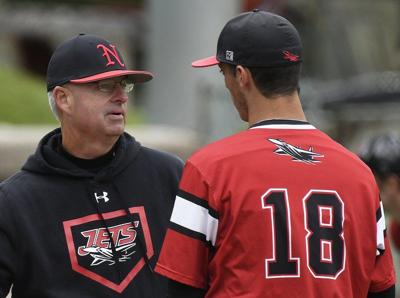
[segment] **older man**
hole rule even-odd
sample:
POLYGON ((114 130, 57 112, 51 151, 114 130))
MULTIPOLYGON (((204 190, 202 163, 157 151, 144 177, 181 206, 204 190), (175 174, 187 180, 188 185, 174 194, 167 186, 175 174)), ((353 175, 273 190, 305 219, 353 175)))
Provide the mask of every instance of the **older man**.
POLYGON ((0 185, 0 297, 5 297, 12 285, 12 297, 50 297, 54 298, 105 297, 164 297, 166 288, 165 280, 153 272, 166 229, 182 168, 181 160, 173 156, 141 146, 133 137, 124 132, 128 103, 128 93, 132 91, 134 84, 149 81, 153 77, 150 72, 127 69, 120 53, 113 44, 96 36, 81 34, 59 45, 48 64, 47 87, 50 104, 61 126, 43 137, 34 155, 30 157, 20 171, 0 185))

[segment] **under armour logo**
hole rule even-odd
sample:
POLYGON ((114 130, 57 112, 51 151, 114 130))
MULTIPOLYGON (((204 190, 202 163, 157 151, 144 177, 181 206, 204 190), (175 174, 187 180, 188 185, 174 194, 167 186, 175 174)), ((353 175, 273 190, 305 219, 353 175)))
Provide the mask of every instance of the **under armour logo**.
POLYGON ((233 61, 234 52, 232 51, 227 50, 226 53, 226 60, 231 61, 233 61))
POLYGON ((119 63, 121 67, 124 67, 125 65, 122 61, 115 47, 115 46, 110 44, 111 49, 102 44, 100 44, 96 47, 103 50, 103 56, 106 57, 107 61, 106 67, 107 66, 116 64, 115 63, 115 62, 112 58, 112 57, 119 63))
POLYGON ((99 202, 99 200, 104 200, 104 202, 108 202, 110 199, 108 197, 108 192, 103 191, 103 194, 101 195, 97 195, 97 193, 94 193, 95 198, 97 202, 98 204, 99 202))

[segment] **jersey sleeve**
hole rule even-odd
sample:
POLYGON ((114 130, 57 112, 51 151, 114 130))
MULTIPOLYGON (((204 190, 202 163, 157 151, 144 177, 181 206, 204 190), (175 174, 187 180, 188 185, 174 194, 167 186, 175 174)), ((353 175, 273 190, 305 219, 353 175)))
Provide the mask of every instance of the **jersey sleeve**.
POLYGON ((390 245, 388 237, 386 235, 386 230, 384 214, 382 202, 381 202, 376 214, 377 226, 377 256, 374 270, 372 276, 369 292, 380 292, 385 290, 394 285, 396 281, 396 276, 394 268, 390 245))
POLYGON ((218 212, 210 206, 212 193, 209 185, 196 167, 188 161, 185 166, 170 221, 170 226, 166 235, 158 262, 155 271, 169 278, 184 284, 203 289, 207 289, 208 264, 217 238, 218 222, 218 212))

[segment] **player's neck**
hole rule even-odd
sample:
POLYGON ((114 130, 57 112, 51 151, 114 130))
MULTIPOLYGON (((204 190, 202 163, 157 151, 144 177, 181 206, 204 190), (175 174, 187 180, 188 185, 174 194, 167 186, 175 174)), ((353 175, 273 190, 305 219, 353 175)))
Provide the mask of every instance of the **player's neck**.
POLYGON ((283 119, 294 120, 307 121, 303 110, 301 104, 300 99, 296 91, 294 94, 288 95, 271 98, 267 98, 263 96, 259 93, 257 94, 253 94, 253 96, 249 102, 248 109, 248 120, 249 126, 264 120, 275 119, 283 119))

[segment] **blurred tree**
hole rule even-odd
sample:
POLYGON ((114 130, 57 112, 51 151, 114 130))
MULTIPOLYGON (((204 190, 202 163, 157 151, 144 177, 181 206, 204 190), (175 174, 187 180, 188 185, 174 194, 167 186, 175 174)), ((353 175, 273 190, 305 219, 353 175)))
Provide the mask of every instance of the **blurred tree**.
POLYGON ((28 2, 35 3, 43 3, 56 4, 54 5, 61 4, 82 5, 93 4, 102 5, 106 4, 107 5, 126 5, 141 6, 144 4, 145 0, 3 0, 4 3, 8 3, 13 4, 28 2))
POLYGON ((2 89, 0 96, 0 122, 13 123, 55 123, 56 121, 50 111, 45 90, 45 81, 43 80, 23 72, 6 68, 0 68, 0 78, 2 89))
MULTIPOLYGON (((50 110, 47 97, 45 79, 38 76, 34 76, 30 73, 10 68, 0 68, 0 79, 2 92, 0 94, 0 123, 19 124, 55 124, 57 123, 50 110)), ((137 124, 143 122, 143 117, 141 111, 130 105, 127 124, 137 124)))

